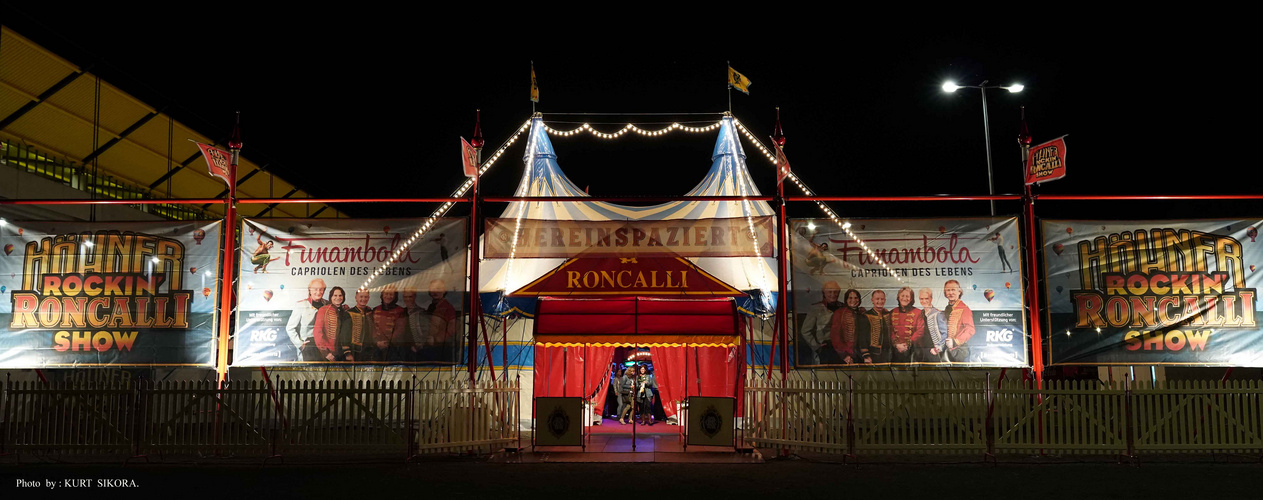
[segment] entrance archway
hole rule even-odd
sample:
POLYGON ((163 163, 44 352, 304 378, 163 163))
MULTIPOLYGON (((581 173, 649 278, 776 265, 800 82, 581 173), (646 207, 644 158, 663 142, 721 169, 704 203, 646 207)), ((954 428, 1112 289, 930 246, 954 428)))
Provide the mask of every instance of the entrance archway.
POLYGON ((542 297, 537 307, 533 331, 536 342, 534 397, 581 397, 586 404, 583 411, 585 450, 600 452, 658 452, 683 451, 682 442, 676 436, 683 432, 683 422, 677 422, 682 402, 691 396, 732 397, 738 401, 745 369, 741 338, 743 323, 732 298, 704 298, 700 299, 632 297, 602 298, 566 298, 542 297), (615 365, 613 355, 620 346, 649 348, 662 407, 668 422, 682 425, 646 429, 635 424, 628 427, 593 429, 590 425, 615 412, 605 407, 615 365))

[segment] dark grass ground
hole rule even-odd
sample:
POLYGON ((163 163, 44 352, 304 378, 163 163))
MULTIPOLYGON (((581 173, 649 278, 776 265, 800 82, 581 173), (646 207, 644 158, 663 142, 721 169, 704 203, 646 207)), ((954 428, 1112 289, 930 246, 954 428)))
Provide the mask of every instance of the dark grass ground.
POLYGON ((96 465, 33 463, 0 463, 0 498, 160 498, 178 500, 206 498, 237 500, 260 498, 340 498, 362 500, 385 498, 487 498, 491 495, 510 495, 523 498, 759 498, 878 498, 1055 498, 1060 499, 1263 498, 1263 466, 1256 457, 1206 457, 1131 465, 1100 459, 1083 460, 1026 458, 997 464, 890 461, 846 465, 801 458, 775 459, 756 464, 494 463, 481 459, 454 459, 406 464, 399 462, 328 464, 227 463, 96 465), (97 487, 95 479, 127 478, 139 484, 135 489, 97 487), (17 479, 58 482, 58 488, 19 488, 17 479), (90 488, 67 488, 63 480, 90 479, 90 488))

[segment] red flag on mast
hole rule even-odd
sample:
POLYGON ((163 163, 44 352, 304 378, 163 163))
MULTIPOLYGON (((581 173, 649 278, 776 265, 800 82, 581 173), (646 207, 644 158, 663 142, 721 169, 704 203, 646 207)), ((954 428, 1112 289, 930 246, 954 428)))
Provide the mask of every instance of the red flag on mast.
POLYGON ((477 177, 479 168, 478 161, 478 154, 476 149, 467 141, 462 136, 461 140, 462 144, 462 157, 464 173, 466 177, 477 177))
POLYGON ((777 181, 778 185, 781 184, 790 173, 790 165, 784 152, 781 143, 774 138, 772 142, 776 152, 777 181))
POLYGON ((230 153, 207 144, 196 142, 207 162, 209 173, 212 177, 216 177, 220 178, 230 186, 234 184, 230 153))

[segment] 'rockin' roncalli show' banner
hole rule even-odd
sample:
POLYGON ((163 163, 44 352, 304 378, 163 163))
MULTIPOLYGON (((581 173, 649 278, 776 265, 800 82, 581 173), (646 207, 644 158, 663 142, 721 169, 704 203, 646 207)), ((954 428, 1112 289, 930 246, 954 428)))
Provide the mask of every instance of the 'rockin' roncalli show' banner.
POLYGON ((0 225, 0 340, 0 368, 34 368, 64 366, 182 365, 211 366, 214 359, 221 222, 6 222, 0 225))
POLYGON ((247 219, 244 226, 238 294, 239 311, 233 364, 237 366, 261 366, 302 363, 460 363, 465 326, 462 313, 466 299, 467 224, 463 218, 440 218, 419 237, 412 237, 425 221, 405 219, 247 219))
POLYGON ((1263 242, 1256 242, 1262 220, 1137 221, 1044 221, 1043 226, 1051 362, 1055 364, 1159 364, 1174 365, 1263 366, 1263 331, 1257 290, 1263 282, 1255 268, 1263 265, 1263 242))
POLYGON ((490 218, 486 220, 485 258, 570 258, 578 255, 597 256, 661 254, 688 257, 772 257, 775 244, 772 216, 747 218, 724 218, 685 220, 639 221, 581 221, 490 218))
POLYGON ((827 219, 796 219, 790 222, 794 233, 792 253, 794 305, 798 366, 841 365, 921 365, 1020 367, 1027 365, 1018 223, 1016 218, 972 218, 968 219, 852 219, 846 229, 827 219))

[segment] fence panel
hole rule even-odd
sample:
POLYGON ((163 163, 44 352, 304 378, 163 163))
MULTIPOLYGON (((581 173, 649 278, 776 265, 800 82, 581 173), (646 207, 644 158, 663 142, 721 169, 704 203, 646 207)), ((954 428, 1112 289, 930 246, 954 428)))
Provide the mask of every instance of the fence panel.
POLYGON ((1258 381, 1229 381, 1222 383, 1199 381, 1168 381, 1148 387, 1136 388, 1132 393, 1135 401, 1131 418, 1132 426, 1135 430, 1135 448, 1137 452, 1169 453, 1174 452, 1263 452, 1263 384, 1258 381))
POLYGON ((75 384, 68 382, 45 383, 30 381, 5 383, 0 426, 3 430, 3 452, 53 452, 71 454, 131 454, 135 452, 138 427, 138 408, 137 393, 129 384, 121 385, 75 384))

